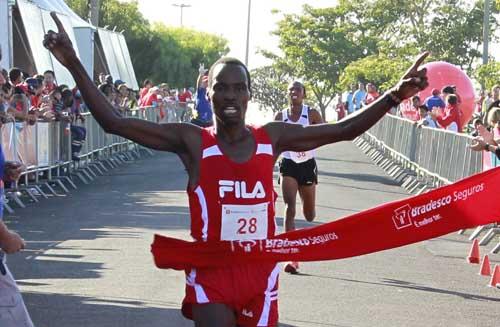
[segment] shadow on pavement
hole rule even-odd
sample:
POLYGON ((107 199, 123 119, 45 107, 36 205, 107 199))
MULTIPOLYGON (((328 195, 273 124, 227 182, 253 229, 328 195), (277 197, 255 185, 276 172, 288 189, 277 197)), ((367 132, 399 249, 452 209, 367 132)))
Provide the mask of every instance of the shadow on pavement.
POLYGON ((175 304, 166 302, 160 303, 147 303, 133 299, 125 298, 98 298, 90 296, 38 293, 25 292, 23 296, 28 307, 34 309, 29 311, 33 320, 37 322, 37 327, 72 326, 119 327, 130 327, 143 326, 158 327, 171 326, 168 322, 175 322, 176 327, 192 326, 193 323, 183 318, 180 310, 167 307, 175 304))

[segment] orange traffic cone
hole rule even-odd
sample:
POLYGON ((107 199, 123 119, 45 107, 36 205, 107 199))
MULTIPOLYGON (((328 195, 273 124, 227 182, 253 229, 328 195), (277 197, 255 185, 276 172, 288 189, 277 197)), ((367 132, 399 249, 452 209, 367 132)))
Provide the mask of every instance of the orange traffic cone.
POLYGON ((499 265, 495 265, 494 271, 492 277, 490 281, 489 287, 500 287, 500 267, 499 265))
POLYGON ((480 257, 479 248, 479 244, 477 239, 475 239, 472 245, 468 258, 467 258, 469 263, 478 264, 480 263, 480 257))
POLYGON ((479 274, 483 276, 491 276, 491 270, 489 256, 487 255, 485 255, 483 259, 479 274))

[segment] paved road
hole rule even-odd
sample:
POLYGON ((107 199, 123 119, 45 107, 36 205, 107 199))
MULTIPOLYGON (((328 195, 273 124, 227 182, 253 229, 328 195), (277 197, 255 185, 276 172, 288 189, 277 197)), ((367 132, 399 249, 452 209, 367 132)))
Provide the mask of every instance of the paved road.
MULTIPOLYGON (((127 164, 107 174, 91 185, 81 187, 70 195, 52 198, 16 211, 15 215, 8 217, 10 227, 19 231, 28 240, 28 250, 8 259, 21 287, 29 310, 37 327, 192 326, 181 316, 179 308, 184 286, 184 273, 168 270, 159 270, 154 267, 149 249, 153 234, 157 232, 188 239, 189 218, 185 191, 186 175, 177 157, 167 154, 158 154, 154 157, 127 164)), ((478 267, 466 264, 464 260, 469 248, 466 237, 453 234, 442 238, 402 248, 345 260, 302 264, 302 275, 294 276, 282 274, 280 282, 280 326, 500 326, 500 291, 486 287, 487 279, 477 275, 478 267)), ((407 194, 370 161, 350 142, 321 148, 318 152, 320 177, 318 192, 318 223, 326 222, 385 202, 404 198, 407 194)), ((282 224, 283 205, 280 201, 278 222, 282 224)), ((500 264, 500 256, 494 256, 492 261, 500 264)), ((304 220, 299 226, 308 226, 304 220)), ((371 228, 368 220, 365 228, 371 228)))

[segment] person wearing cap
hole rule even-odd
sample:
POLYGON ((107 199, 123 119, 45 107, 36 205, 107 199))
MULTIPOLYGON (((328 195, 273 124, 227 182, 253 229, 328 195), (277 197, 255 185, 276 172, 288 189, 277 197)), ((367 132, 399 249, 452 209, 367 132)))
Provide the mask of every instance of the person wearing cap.
POLYGON ((440 92, 437 88, 433 88, 432 91, 432 95, 426 98, 424 102, 424 105, 430 110, 437 108, 444 109, 446 105, 445 104, 443 100, 440 96, 440 92))

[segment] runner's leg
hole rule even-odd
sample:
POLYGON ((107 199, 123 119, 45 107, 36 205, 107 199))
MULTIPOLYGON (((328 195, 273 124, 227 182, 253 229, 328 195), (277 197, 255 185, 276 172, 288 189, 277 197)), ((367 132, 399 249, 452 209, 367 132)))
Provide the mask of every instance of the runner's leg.
POLYGON ((285 205, 285 230, 286 232, 290 231, 295 230, 295 220, 294 222, 296 211, 296 197, 298 189, 298 184, 295 178, 288 176, 282 176, 282 182, 281 180, 283 198, 285 205))
POLYGON ((315 203, 316 185, 315 184, 311 185, 301 185, 298 190, 301 198, 304 216, 307 221, 311 222, 315 219, 316 215, 315 208, 315 203))
POLYGON ((234 312, 231 308, 224 304, 214 303, 208 304, 196 304, 192 306, 193 319, 195 323, 195 327, 236 327, 236 317, 234 312))

